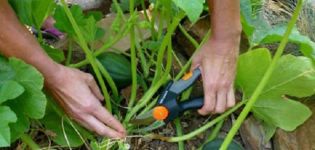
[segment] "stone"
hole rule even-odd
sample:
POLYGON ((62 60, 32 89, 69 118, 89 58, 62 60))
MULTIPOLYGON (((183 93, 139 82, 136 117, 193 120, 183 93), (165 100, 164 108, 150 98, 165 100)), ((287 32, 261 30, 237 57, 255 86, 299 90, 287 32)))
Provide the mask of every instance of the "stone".
MULTIPOLYGON (((106 42, 111 36, 112 38, 112 34, 110 34, 110 28, 116 16, 115 14, 107 14, 106 17, 99 22, 99 26, 104 29, 106 33, 105 33, 104 37, 94 43, 93 46, 96 50, 97 49, 103 46, 104 42, 106 42)), ((130 41, 129 34, 128 34, 123 37, 115 44, 109 49, 111 50, 124 52, 130 49, 130 41)), ((136 33, 138 37, 142 37, 141 40, 145 40, 151 37, 151 33, 149 29, 138 29, 136 33), (141 35, 141 36, 139 35, 140 33, 141 35)), ((144 21, 145 19, 143 14, 139 14, 139 22, 144 21)), ((128 18, 130 17, 126 13, 125 17, 128 18)), ((140 42, 142 41, 137 41, 140 42)))
MULTIPOLYGON (((313 114, 305 123, 292 132, 287 132, 281 129, 277 129, 273 142, 273 146, 275 150, 314 150, 315 148, 315 125, 314 127, 315 121, 315 117, 313 114)), ((314 115, 315 112, 315 104, 314 97, 312 100, 307 100, 306 104, 312 111, 314 115)))
POLYGON ((262 126, 258 120, 257 120, 252 116, 250 116, 244 121, 240 129, 240 133, 242 140, 244 143, 244 145, 245 149, 256 150, 269 150, 273 149, 270 147, 272 146, 270 141, 265 142, 265 134, 262 126))

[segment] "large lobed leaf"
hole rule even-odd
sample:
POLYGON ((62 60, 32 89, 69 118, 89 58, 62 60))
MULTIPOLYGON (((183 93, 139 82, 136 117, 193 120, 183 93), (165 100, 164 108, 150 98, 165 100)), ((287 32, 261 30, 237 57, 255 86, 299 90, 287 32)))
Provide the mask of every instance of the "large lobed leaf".
MULTIPOLYGON (((86 15, 84 15, 82 10, 80 6, 76 5, 73 5, 70 9, 71 12, 78 26, 84 37, 87 42, 91 42, 100 38, 104 35, 104 33, 103 29, 97 26, 97 23, 100 19, 100 14, 98 13, 93 12, 86 15)), ((62 6, 58 6, 55 11, 54 18, 56 20, 55 27, 59 29, 59 30, 63 32, 68 33, 69 36, 75 39, 76 39, 76 34, 74 29, 64 10, 62 6)))
MULTIPOLYGON (((297 101, 285 97, 287 96, 300 97, 306 97, 315 94, 315 70, 311 60, 306 57, 298 57, 290 55, 286 55, 281 57, 269 81, 254 106, 252 110, 256 117, 263 120, 270 131, 273 132, 273 127, 279 127, 287 131, 291 131, 300 125, 310 117, 311 111, 303 104, 297 101)), ((271 62, 271 55, 268 49, 256 49, 258 50, 253 50, 241 55, 239 59, 237 72, 236 83, 237 87, 244 93, 244 98, 247 99, 251 96, 256 87, 259 83, 271 62)))
POLYGON ((54 0, 8 0, 15 11, 21 22, 30 26, 33 26, 37 28, 38 30, 41 27, 45 20, 52 12, 54 8, 55 4, 54 0))
MULTIPOLYGON (((0 133, 0 136, 5 139, 10 143, 19 138, 21 134, 22 134, 28 130, 30 125, 29 119, 38 119, 43 117, 45 112, 46 102, 46 98, 42 91, 43 85, 43 78, 41 74, 33 67, 16 58, 5 59, 5 58, 0 56, 0 93, 1 99, 0 108, 6 107, 10 109, 9 113, 14 115, 7 115, 7 117, 11 118, 15 123, 5 124, 0 133)), ((1 123, 7 123, 1 116, 1 123)), ((0 147, 9 146, 2 143, 0 143, 0 147)))
POLYGON ((0 147, 5 147, 10 146, 10 138, 11 138, 9 125, 7 124, 12 123, 13 123, 17 121, 17 118, 15 114, 9 107, 5 106, 0 106, 0 116, 1 120, 0 125, 0 147))

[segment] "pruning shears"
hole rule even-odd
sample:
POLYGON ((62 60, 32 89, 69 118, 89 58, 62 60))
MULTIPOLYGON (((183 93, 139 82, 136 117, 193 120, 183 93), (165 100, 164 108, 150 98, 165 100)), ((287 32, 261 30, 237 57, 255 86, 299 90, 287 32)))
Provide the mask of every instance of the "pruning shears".
POLYGON ((201 74, 201 72, 199 68, 198 68, 194 70, 194 71, 186 73, 180 80, 176 81, 170 81, 163 91, 161 93, 158 100, 156 105, 152 110, 145 113, 136 117, 135 119, 131 120, 132 125, 133 124, 140 125, 146 125, 156 121, 165 123, 163 125, 168 123, 172 121, 176 118, 183 114, 185 111, 190 110, 198 109, 202 107, 204 103, 204 101, 203 97, 189 99, 181 102, 179 102, 177 98, 181 95, 180 94, 191 86, 192 86, 194 82, 198 79, 201 74))

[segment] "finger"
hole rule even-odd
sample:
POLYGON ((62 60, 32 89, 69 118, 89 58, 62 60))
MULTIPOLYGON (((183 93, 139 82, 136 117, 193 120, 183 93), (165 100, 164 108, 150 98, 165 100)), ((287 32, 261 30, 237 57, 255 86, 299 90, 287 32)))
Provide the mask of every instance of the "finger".
POLYGON ((218 113, 222 113, 226 110, 227 92, 225 90, 221 89, 217 91, 217 96, 216 103, 215 112, 218 113))
POLYGON ((124 135, 124 136, 126 135, 126 131, 121 123, 111 114, 103 107, 100 105, 101 106, 97 107, 97 111, 94 111, 93 115, 102 122, 106 124, 113 129, 114 129, 118 132, 124 135))
POLYGON ((104 125, 104 124, 94 117, 89 115, 89 116, 86 117, 82 120, 80 121, 84 121, 87 125, 87 126, 91 127, 89 129, 102 136, 105 136, 111 138, 124 138, 124 135, 104 125))
POLYGON ((87 82, 89 86, 89 87, 94 95, 100 100, 103 100, 104 98, 97 84, 92 75, 89 74, 87 78, 87 82))
POLYGON ((227 108, 230 108, 234 106, 235 104, 235 96, 233 87, 231 87, 228 93, 227 98, 227 108))
POLYGON ((203 82, 204 90, 204 94, 205 92, 204 99, 204 104, 202 108, 198 110, 199 114, 203 115, 207 115, 213 112, 215 108, 216 103, 215 98, 216 100, 216 94, 212 87, 213 86, 209 84, 208 85, 206 81, 203 82))

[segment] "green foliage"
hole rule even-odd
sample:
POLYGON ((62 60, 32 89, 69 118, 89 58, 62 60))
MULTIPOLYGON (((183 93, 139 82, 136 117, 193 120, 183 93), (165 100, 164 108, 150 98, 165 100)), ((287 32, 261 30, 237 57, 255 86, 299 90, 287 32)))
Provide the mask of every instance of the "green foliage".
POLYGON ((201 14, 203 10, 203 5, 205 2, 205 0, 172 0, 175 5, 183 10, 186 14, 190 20, 190 21, 194 23, 195 22, 199 19, 199 17, 201 14))
POLYGON ((5 147, 10 146, 11 141, 10 136, 10 130, 9 123, 13 123, 17 121, 17 118, 15 114, 9 107, 5 106, 0 106, 0 115, 1 119, 0 130, 0 147, 5 147))
MULTIPOLYGON (((80 127, 74 123, 71 123, 69 119, 59 107, 54 103, 52 98, 50 98, 50 101, 47 106, 46 113, 44 118, 40 120, 46 128, 54 133, 54 134, 55 135, 50 138, 59 145, 65 147, 76 147, 80 146, 85 142, 80 138, 81 130, 82 131, 81 127, 80 127), (77 129, 78 133, 76 131, 77 129)), ((89 136, 87 136, 81 135, 82 136, 87 137, 89 136)))
MULTIPOLYGON (((259 97, 252 110, 257 118, 261 119, 270 127, 279 127, 287 131, 291 131, 300 125, 310 117, 311 111, 304 104, 287 97, 287 96, 299 98, 310 96, 314 94, 315 80, 315 70, 310 59, 306 57, 298 57, 290 55, 285 55, 280 58, 272 75, 271 78, 264 89, 262 93, 259 97)), ((244 99, 248 99, 253 93, 257 85, 264 75, 271 62, 271 55, 268 49, 258 49, 247 52, 239 57, 236 81, 236 86, 244 93, 244 99)))
POLYGON ((15 11, 21 22, 30 26, 33 26, 37 28, 35 29, 40 29, 45 20, 52 12, 55 6, 55 4, 54 0, 8 0, 15 11))
POLYGON ((1 118, 0 147, 9 146, 9 144, 19 138, 19 136, 29 129, 30 124, 29 119, 41 119, 44 115, 46 104, 46 98, 42 91, 43 85, 43 78, 41 75, 36 69, 20 60, 15 58, 11 58, 8 60, 0 56, 0 101, 1 99, 0 106, 1 109, 0 114, 1 118))
POLYGON ((65 59, 65 57, 62 50, 58 49, 55 48, 51 46, 44 43, 41 43, 41 46, 49 56, 51 58, 55 61, 60 63, 64 61, 65 59))
MULTIPOLYGON (((101 19, 100 14, 95 12, 84 15, 82 10, 80 6, 76 5, 73 5, 70 9, 70 10, 84 37, 87 42, 91 42, 96 40, 102 37, 105 33, 103 29, 97 26, 97 22, 101 19)), ((72 39, 78 40, 76 36, 76 34, 73 27, 64 10, 61 6, 57 6, 54 16, 55 21, 56 19, 55 27, 57 28, 61 31, 68 34, 72 39)))
MULTIPOLYGON (((276 25, 272 26, 267 23, 265 18, 263 18, 262 14, 257 12, 255 14, 252 10, 254 6, 252 4, 250 0, 241 0, 241 10, 242 20, 243 30, 247 36, 249 40, 250 46, 253 47, 257 46, 261 44, 280 42, 283 38, 284 33, 286 28, 286 25, 276 25)), ((306 56, 313 59, 315 62, 315 43, 312 41, 306 36, 300 34, 297 30, 298 29, 293 29, 288 41, 296 44, 300 46, 300 51, 306 56)))

